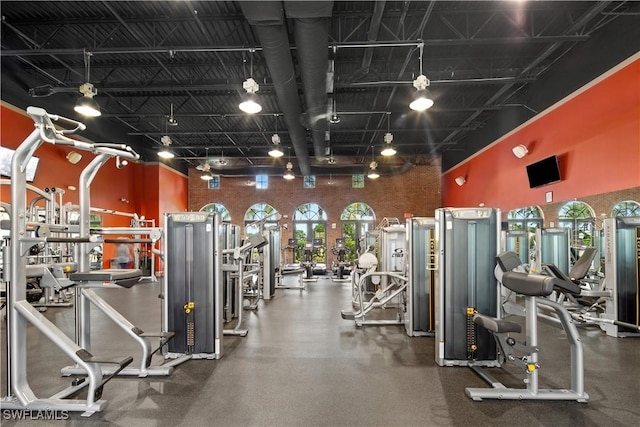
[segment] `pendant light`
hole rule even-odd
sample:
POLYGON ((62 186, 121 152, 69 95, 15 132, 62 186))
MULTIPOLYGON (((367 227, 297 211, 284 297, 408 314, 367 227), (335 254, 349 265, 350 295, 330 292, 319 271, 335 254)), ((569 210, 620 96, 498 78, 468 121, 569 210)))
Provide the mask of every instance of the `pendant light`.
POLYGON ((385 145, 381 152, 381 155, 389 157, 395 155, 396 151, 392 144, 393 136, 390 132, 390 118, 391 112, 387 112, 387 133, 385 134, 383 139, 385 143, 385 145))
POLYGON ((74 109, 78 113, 88 117, 97 117, 101 115, 100 105, 92 98, 97 94, 97 90, 90 82, 90 53, 85 51, 84 54, 84 58, 86 78, 86 82, 79 87, 79 91, 84 95, 76 101, 74 109))
POLYGON ((380 176, 376 169, 378 165, 377 164, 374 157, 374 147, 372 147, 372 160, 370 164, 369 165, 370 168, 367 177, 374 180, 380 177, 380 176))
POLYGON ((254 114, 259 113, 262 109, 262 107, 258 101, 258 97, 256 95, 259 89, 258 83, 252 78, 253 66, 253 56, 254 49, 249 50, 250 54, 250 77, 243 82, 243 87, 247 93, 243 94, 239 105, 239 109, 244 112, 248 114, 254 114))
POLYGON ((290 160, 290 148, 289 151, 289 160, 286 166, 286 170, 284 176, 283 174, 283 178, 287 180, 291 180, 295 179, 295 176, 293 172, 293 166, 290 160))
POLYGON ((283 157, 284 153, 280 148, 281 139, 280 138, 277 132, 278 130, 278 119, 277 121, 278 115, 274 113, 275 119, 275 132, 272 136, 271 138, 273 145, 273 146, 269 152, 268 151, 269 156, 276 158, 283 157))
POLYGON ((429 80, 423 73, 423 55, 424 43, 420 43, 419 50, 419 57, 420 75, 413 81, 413 85, 416 89, 409 107, 413 110, 418 111, 424 111, 434 105, 434 102, 427 88, 430 84, 429 80))

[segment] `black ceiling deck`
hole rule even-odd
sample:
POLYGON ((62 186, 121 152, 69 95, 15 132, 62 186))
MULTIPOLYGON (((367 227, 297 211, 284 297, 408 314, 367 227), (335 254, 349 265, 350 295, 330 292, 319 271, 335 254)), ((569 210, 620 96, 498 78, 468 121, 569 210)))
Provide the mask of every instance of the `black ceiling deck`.
MULTIPOLYGON (((348 172, 367 166, 373 157, 391 172, 405 165, 439 162, 442 153, 444 166, 456 163, 543 109, 576 84, 588 80, 638 50, 638 3, 578 1, 561 2, 385 1, 337 1, 330 4, 326 38, 328 57, 334 64, 334 73, 322 72, 333 85, 333 93, 325 94, 323 115, 310 108, 303 82, 295 16, 314 16, 318 2, 270 2, 287 12, 282 23, 288 36, 288 48, 294 68, 301 115, 295 117, 303 133, 290 132, 284 101, 278 98, 274 75, 254 26, 249 23, 239 1, 58 1, 38 2, 2 0, 2 99, 20 106, 40 105, 57 114, 77 117, 72 108, 85 77, 85 55, 90 56, 90 81, 96 86, 103 116, 86 121, 96 140, 116 139, 133 143, 151 161, 163 135, 170 135, 178 167, 197 166, 207 160, 223 174, 282 170, 289 157, 274 161, 267 154, 275 128, 295 164, 303 150, 310 160, 311 173, 348 172), (423 50, 423 72, 431 81, 430 89, 436 105, 420 114, 407 107, 414 90, 412 82, 419 73, 421 46, 423 50), (264 109, 252 117, 238 110, 243 81, 251 76, 261 85, 258 95, 264 109), (553 71, 565 68, 596 39, 604 55, 567 77, 553 71), (398 154, 390 160, 379 155, 388 128, 393 135, 398 154), (333 98, 340 123, 328 123, 326 114, 333 98), (172 102, 178 126, 166 125, 172 102), (324 137, 314 143, 314 130, 324 137), (330 154, 337 160, 334 165, 326 161, 330 154)), ((262 11, 267 1, 243 6, 261 19, 270 19, 262 11)))

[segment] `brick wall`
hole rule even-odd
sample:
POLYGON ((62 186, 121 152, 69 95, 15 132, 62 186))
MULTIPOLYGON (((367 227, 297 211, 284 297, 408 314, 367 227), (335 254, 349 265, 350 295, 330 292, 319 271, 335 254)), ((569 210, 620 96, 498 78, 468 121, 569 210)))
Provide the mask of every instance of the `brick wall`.
MULTIPOLYGON (((415 216, 434 216, 434 209, 441 206, 440 183, 441 169, 439 165, 433 166, 415 166, 405 173, 393 176, 382 176, 376 180, 365 178, 365 188, 351 188, 351 176, 333 176, 334 185, 328 185, 329 176, 318 176, 315 189, 304 189, 301 176, 289 182, 278 176, 269 176, 269 189, 259 190, 246 184, 249 177, 221 177, 221 188, 217 190, 207 189, 207 183, 199 178, 200 172, 194 169, 189 170, 189 210, 196 211, 208 203, 220 203, 230 211, 232 223, 242 225, 245 213, 252 204, 262 202, 270 204, 283 215, 287 215, 289 219, 283 222, 291 224, 290 219, 298 206, 305 203, 316 203, 326 212, 328 233, 327 238, 329 248, 341 233, 340 215, 347 205, 356 202, 366 202, 374 211, 378 222, 384 217, 396 217, 403 221, 404 213, 411 213, 415 216), (331 226, 332 222, 337 225, 334 231, 331 226)), ((292 226, 288 233, 292 235, 292 226)), ((288 237, 285 231, 284 238, 288 237)))

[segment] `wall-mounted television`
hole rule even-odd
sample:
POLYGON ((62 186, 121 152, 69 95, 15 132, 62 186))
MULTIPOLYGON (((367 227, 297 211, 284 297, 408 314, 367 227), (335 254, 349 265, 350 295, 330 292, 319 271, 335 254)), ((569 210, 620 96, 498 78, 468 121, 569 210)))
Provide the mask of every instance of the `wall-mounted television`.
MULTIPOLYGON (((13 155, 16 151, 5 147, 0 147, 0 175, 8 177, 11 177, 11 163, 13 155)), ((39 161, 39 158, 32 156, 27 165, 26 172, 26 178, 27 182, 33 182, 39 161)))
POLYGON ((557 156, 554 155, 527 166, 526 167, 530 188, 538 187, 560 181, 561 179, 557 156))

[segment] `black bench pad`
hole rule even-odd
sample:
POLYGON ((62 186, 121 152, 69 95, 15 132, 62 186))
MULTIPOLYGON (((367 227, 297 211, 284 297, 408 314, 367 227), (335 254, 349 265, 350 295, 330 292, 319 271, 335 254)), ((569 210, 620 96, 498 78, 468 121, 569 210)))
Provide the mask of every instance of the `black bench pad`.
POLYGON ((136 284, 142 276, 142 271, 139 269, 106 269, 102 270, 95 270, 84 272, 78 272, 70 274, 70 280, 74 282, 110 282, 126 288, 129 288, 136 284))
POLYGON ((475 323, 494 333, 510 333, 508 332, 520 333, 522 329, 520 324, 505 320, 499 319, 484 315, 480 314, 475 314, 473 319, 475 323))

